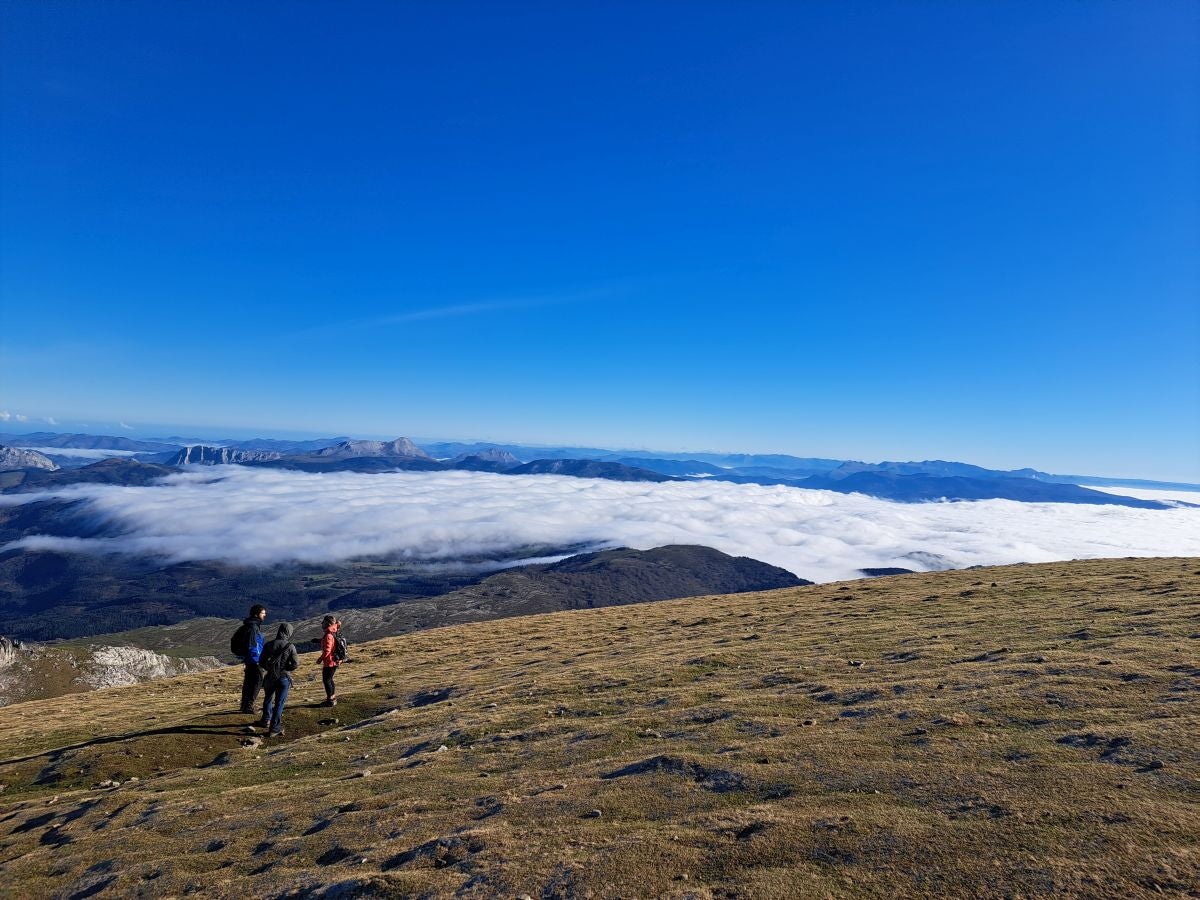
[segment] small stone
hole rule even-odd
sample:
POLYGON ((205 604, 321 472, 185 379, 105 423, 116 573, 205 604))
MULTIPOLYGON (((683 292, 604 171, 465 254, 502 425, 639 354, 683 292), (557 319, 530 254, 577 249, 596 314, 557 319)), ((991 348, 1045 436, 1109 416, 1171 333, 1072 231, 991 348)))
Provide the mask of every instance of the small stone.
POLYGON ((689 877, 686 873, 682 873, 676 876, 675 880, 680 881, 688 881, 689 877))
POLYGON ((601 818, 603 814, 601 810, 597 809, 594 809, 589 812, 585 814, 584 818, 601 818))
POLYGON ((498 703, 491 703, 487 704, 485 708, 489 709, 493 709, 498 708, 498 703))
POLYGON ((811 726, 815 725, 815 720, 811 719, 805 719, 802 723, 803 726, 811 726))
POLYGON ((137 782, 140 780, 138 776, 131 776, 131 777, 127 779, 127 783, 130 783, 137 782))
POLYGON ((371 771, 367 768, 356 773, 356 777, 368 777, 371 775, 371 771))
POLYGON ((848 665, 855 667, 860 667, 864 665, 863 661, 859 660, 849 660, 848 665))
POLYGON ((449 748, 445 745, 444 744, 439 746, 435 752, 441 753, 447 751, 449 748))

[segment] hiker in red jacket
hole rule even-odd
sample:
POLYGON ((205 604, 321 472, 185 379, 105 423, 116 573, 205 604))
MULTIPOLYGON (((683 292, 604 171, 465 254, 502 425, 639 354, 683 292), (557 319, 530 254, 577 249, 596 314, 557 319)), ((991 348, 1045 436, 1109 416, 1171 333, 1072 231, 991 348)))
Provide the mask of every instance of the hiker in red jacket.
POLYGON ((346 659, 346 644, 338 635, 341 623, 334 615, 326 615, 322 621, 323 631, 320 659, 322 666, 322 679, 327 697, 324 705, 332 707, 337 705, 336 687, 334 678, 337 667, 346 659))

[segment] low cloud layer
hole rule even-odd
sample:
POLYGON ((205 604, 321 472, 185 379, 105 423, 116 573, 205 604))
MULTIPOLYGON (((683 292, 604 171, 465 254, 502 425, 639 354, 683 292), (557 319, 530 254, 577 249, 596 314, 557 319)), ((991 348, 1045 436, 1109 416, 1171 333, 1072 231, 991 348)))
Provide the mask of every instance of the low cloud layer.
POLYGON ((79 552, 113 552, 160 556, 172 561, 216 560, 255 565, 289 562, 328 563, 366 555, 387 554, 440 563, 483 554, 516 557, 546 546, 634 547, 640 550, 671 543, 700 544, 782 566, 816 582, 855 577, 859 568, 895 566, 918 570, 1092 557, 1200 555, 1200 509, 1141 510, 1117 506, 1021 503, 1001 500, 952 503, 900 504, 859 495, 717 482, 630 483, 551 476, 511 476, 474 473, 312 474, 235 466, 184 472, 150 488, 79 484, 48 493, 0 496, 0 505, 12 505, 55 497, 85 499, 90 513, 113 526, 119 537, 96 539, 30 538, 8 545, 79 552))
POLYGON ((41 453, 48 456, 54 456, 95 460, 117 457, 132 457, 139 451, 132 451, 101 449, 64 448, 54 447, 39 447, 32 446, 23 448, 41 453))

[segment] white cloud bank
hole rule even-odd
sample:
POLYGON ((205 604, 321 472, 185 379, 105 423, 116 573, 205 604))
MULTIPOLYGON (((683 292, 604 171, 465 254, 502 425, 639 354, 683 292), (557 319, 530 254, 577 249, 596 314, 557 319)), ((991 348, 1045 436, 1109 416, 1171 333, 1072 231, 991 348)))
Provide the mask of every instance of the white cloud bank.
POLYGON ((1083 487, 1102 492, 1170 503, 1179 502, 1200 505, 1200 490, 1195 491, 1134 488, 1111 486, 1083 485, 1083 487))
POLYGON ((56 447, 38 447, 29 446, 21 448, 38 452, 48 456, 54 456, 98 460, 116 457, 131 457, 136 455, 138 451, 111 450, 105 449, 62 448, 56 447))
POLYGON ((121 536, 101 539, 27 538, 8 547, 159 555, 173 561, 218 560, 259 565, 291 561, 321 563, 374 554, 395 554, 409 559, 443 562, 482 553, 515 556, 530 546, 627 546, 644 549, 671 543, 696 543, 769 562, 819 582, 855 577, 861 567, 897 566, 916 570, 1093 557, 1200 555, 1200 509, 1143 510, 1109 505, 1031 504, 1000 500, 952 503, 900 504, 859 495, 717 482, 629 483, 555 476, 514 476, 472 473, 313 474, 232 466, 184 472, 150 488, 76 484, 52 492, 0 496, 0 505, 10 506, 53 497, 86 499, 91 513, 115 526, 121 536))

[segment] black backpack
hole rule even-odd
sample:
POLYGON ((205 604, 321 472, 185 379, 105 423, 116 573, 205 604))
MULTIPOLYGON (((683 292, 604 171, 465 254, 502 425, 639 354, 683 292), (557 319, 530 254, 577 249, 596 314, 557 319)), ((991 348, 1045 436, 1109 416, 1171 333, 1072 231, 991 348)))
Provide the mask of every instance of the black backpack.
POLYGON ((334 634, 334 645, 332 654, 332 658, 337 662, 345 661, 348 657, 348 645, 340 631, 334 634))
POLYGON ((247 624, 243 622, 231 637, 230 646, 230 650, 233 655, 239 658, 243 658, 249 653, 251 633, 251 627, 247 624))
POLYGON ((281 680, 290 670, 285 667, 285 660, 288 656, 288 651, 294 646, 290 642, 277 647, 275 641, 269 645, 272 651, 269 655, 264 651, 260 664, 270 676, 277 680, 281 680))

